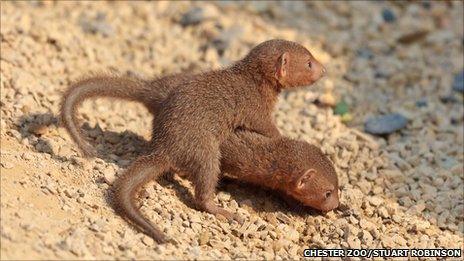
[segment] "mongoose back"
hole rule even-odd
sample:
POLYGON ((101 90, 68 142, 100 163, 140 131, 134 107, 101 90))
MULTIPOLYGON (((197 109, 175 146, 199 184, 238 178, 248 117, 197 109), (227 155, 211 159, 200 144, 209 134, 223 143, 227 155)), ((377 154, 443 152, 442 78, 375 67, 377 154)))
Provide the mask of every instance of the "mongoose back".
MULTIPOLYGON (((187 76, 175 81, 177 85, 156 108, 151 105, 150 92, 156 92, 157 83, 138 81, 129 83, 129 87, 149 92, 142 98, 128 92, 121 95, 107 94, 99 90, 92 92, 76 94, 73 102, 67 102, 77 88, 73 88, 65 96, 62 113, 64 123, 69 127, 70 122, 75 122, 73 118, 75 107, 80 101, 80 97, 109 96, 137 100, 147 105, 152 112, 157 109, 150 154, 138 158, 128 169, 116 185, 117 190, 115 200, 120 213, 143 231, 160 242, 164 242, 164 237, 159 230, 143 217, 133 201, 137 189, 149 180, 155 178, 168 171, 179 171, 190 175, 195 187, 195 200, 198 208, 210 213, 222 215, 229 219, 235 218, 232 214, 214 204, 213 197, 220 170, 220 144, 238 128, 251 131, 270 137, 278 137, 279 133, 273 122, 271 115, 278 95, 282 89, 313 84, 324 74, 325 69, 311 54, 307 49, 296 43, 283 40, 269 40, 253 48, 245 58, 225 69, 187 76)), ((98 84, 109 85, 97 80, 85 86, 94 90, 98 84)), ((80 138, 76 128, 75 135, 71 135, 76 142, 80 138)), ((123 90, 121 82, 113 82, 123 90)), ((80 144, 80 148, 91 150, 80 144)))

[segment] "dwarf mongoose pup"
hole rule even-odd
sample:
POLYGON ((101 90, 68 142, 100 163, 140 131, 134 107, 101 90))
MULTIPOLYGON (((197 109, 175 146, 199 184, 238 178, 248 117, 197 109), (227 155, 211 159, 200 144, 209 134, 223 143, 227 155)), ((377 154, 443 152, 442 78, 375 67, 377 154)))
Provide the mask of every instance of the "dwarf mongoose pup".
POLYGON ((221 172, 238 180, 269 188, 280 192, 296 200, 304 205, 326 212, 338 207, 339 202, 338 191, 338 179, 333 165, 320 149, 306 142, 283 137, 271 139, 249 131, 237 131, 221 144, 221 172))
MULTIPOLYGON (((253 48, 246 57, 225 69, 214 71, 172 79, 177 85, 158 106, 146 105, 151 112, 157 110, 151 143, 151 154, 140 157, 131 165, 121 179, 116 183, 116 202, 119 212, 146 233, 160 242, 165 241, 162 233, 143 217, 133 202, 134 196, 140 186, 168 171, 188 173, 194 183, 196 204, 198 208, 210 213, 222 215, 231 220, 236 216, 214 204, 213 199, 220 169, 220 144, 239 128, 270 137, 280 137, 271 115, 278 96, 282 89, 313 84, 324 74, 325 69, 311 54, 307 49, 296 43, 283 40, 269 40, 253 48)), ((141 101, 145 104, 152 102, 150 92, 156 92, 157 83, 126 79, 122 83, 115 79, 112 84, 90 79, 87 83, 82 83, 87 87, 86 91, 74 92, 72 87, 65 97, 62 109, 63 121, 67 127, 72 122, 75 108, 82 98, 94 96, 105 96, 118 97, 141 101), (135 95, 128 90, 131 86, 148 91, 143 97, 135 95), (115 94, 114 89, 108 93, 102 90, 101 86, 106 86, 116 84, 118 90, 125 93, 115 94), (128 84, 128 89, 123 88, 123 84, 128 84)), ((75 127, 73 131, 68 128, 74 140, 78 140, 79 134, 75 127)), ((84 150, 91 148, 80 145, 84 150)))

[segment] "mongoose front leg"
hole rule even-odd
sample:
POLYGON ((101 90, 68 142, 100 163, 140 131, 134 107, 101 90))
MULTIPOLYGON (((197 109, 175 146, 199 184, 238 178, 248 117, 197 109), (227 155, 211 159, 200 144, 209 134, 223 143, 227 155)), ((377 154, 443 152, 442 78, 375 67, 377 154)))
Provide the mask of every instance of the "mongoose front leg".
POLYGON ((262 135, 271 138, 276 138, 281 136, 280 132, 276 126, 274 121, 271 116, 261 117, 257 116, 253 116, 249 121, 244 124, 243 129, 261 134, 262 135))

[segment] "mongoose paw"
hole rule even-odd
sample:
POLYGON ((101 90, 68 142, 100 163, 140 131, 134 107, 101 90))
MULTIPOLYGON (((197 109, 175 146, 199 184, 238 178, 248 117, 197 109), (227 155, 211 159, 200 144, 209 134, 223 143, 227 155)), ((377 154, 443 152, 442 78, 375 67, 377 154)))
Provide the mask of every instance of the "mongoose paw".
POLYGON ((159 244, 173 243, 173 239, 169 237, 167 237, 160 231, 154 228, 151 229, 145 232, 145 234, 153 239, 159 244))
POLYGON ((224 209, 221 209, 224 211, 220 211, 222 212, 215 214, 218 215, 222 216, 230 223, 232 223, 234 221, 238 222, 239 224, 243 224, 244 220, 241 216, 236 213, 232 213, 224 209))
POLYGON ((160 235, 154 236, 152 234, 152 238, 159 244, 171 243, 171 239, 169 237, 169 239, 163 236, 158 236, 160 235))
POLYGON ((206 203, 200 205, 200 206, 204 211, 217 216, 221 216, 230 222, 234 221, 234 220, 242 224, 243 220, 238 214, 232 213, 227 210, 216 205, 212 202, 208 202, 206 203))

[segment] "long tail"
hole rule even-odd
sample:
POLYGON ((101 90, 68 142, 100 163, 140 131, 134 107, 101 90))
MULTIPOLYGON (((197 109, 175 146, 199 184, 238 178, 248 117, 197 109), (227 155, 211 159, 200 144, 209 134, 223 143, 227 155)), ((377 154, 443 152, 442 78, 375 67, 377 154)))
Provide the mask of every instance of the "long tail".
POLYGON ((149 85, 144 81, 139 79, 133 78, 113 76, 98 76, 79 81, 71 85, 64 94, 63 97, 61 107, 61 117, 62 123, 67 130, 74 141, 79 147, 85 156, 95 156, 95 149, 85 140, 78 127, 76 116, 78 106, 86 99, 94 97, 110 97, 136 101, 141 102, 148 106, 152 98, 153 93, 150 89, 149 85))
POLYGON ((135 203, 136 195, 141 187, 143 185, 149 181, 158 177, 168 170, 168 163, 163 158, 150 155, 145 156, 141 156, 132 163, 126 171, 114 184, 115 190, 115 195, 114 199, 116 211, 124 218, 136 226, 149 236, 153 237, 158 243, 162 243, 166 242, 166 238, 161 231, 144 217, 135 203))

